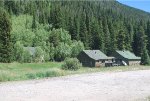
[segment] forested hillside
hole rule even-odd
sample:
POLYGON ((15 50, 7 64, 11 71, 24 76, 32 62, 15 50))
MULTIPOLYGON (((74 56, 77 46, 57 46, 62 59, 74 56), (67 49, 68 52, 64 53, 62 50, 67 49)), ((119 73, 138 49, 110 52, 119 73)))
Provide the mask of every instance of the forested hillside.
POLYGON ((52 1, 44 0, 40 1, 22 0, 14 0, 10 1, 2 0, 0 2, 0 7, 3 8, 10 14, 12 23, 12 29, 11 33, 12 37, 12 41, 14 46, 13 50, 15 50, 13 60, 17 61, 21 59, 22 54, 20 54, 20 59, 18 55, 20 52, 16 53, 19 47, 29 46, 36 47, 41 47, 41 49, 37 49, 47 54, 47 59, 62 61, 65 57, 75 57, 78 52, 83 49, 99 49, 108 55, 111 55, 114 50, 129 50, 134 52, 138 56, 146 56, 150 55, 150 13, 145 12, 131 7, 126 6, 114 0, 109 1, 105 0, 95 1, 70 1, 72 0, 66 1, 52 1))

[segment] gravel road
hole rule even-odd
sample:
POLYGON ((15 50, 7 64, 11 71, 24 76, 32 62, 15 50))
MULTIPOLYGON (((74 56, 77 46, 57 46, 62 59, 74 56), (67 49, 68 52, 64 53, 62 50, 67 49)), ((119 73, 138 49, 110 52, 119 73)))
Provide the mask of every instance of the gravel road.
POLYGON ((143 101, 146 97, 150 96, 150 70, 141 70, 139 71, 115 72, 97 73, 85 74, 69 76, 60 77, 44 79, 39 80, 23 81, 11 82, 1 83, 0 86, 0 101, 143 101))

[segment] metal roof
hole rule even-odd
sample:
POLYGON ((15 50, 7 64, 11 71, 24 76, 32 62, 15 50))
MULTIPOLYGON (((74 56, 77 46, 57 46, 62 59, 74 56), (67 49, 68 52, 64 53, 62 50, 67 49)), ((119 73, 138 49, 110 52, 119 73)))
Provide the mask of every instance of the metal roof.
POLYGON ((35 51, 36 51, 35 47, 24 47, 25 50, 29 51, 30 55, 35 55, 35 51))
POLYGON ((115 51, 122 56, 127 59, 141 59, 141 57, 138 57, 134 55, 135 54, 129 51, 115 51))
POLYGON ((104 53, 99 50, 83 50, 83 52, 84 52, 91 58, 95 60, 108 59, 109 59, 104 53))

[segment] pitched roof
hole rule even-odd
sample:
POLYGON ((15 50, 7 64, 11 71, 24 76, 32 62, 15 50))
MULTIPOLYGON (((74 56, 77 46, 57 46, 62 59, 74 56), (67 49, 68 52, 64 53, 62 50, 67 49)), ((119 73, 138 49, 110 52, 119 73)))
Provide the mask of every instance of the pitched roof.
POLYGON ((84 52, 91 58, 95 60, 105 59, 109 59, 108 58, 104 53, 99 50, 83 50, 83 52, 84 52))
POLYGON ((115 51, 122 56, 127 59, 141 59, 141 57, 138 57, 134 55, 135 54, 129 51, 115 51))
POLYGON ((35 47, 24 47, 25 50, 29 51, 30 55, 34 55, 36 50, 35 47))

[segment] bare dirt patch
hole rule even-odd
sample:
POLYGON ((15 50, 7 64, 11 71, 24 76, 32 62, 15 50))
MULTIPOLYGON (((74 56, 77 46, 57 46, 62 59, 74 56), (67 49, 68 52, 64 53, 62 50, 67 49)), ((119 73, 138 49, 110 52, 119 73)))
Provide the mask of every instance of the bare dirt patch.
POLYGON ((139 101, 139 99, 142 99, 150 95, 150 70, 139 70, 141 71, 136 71, 116 72, 96 73, 86 74, 77 75, 61 77, 37 80, 27 81, 12 82, 2 83, 0 85, 0 101, 139 101))

